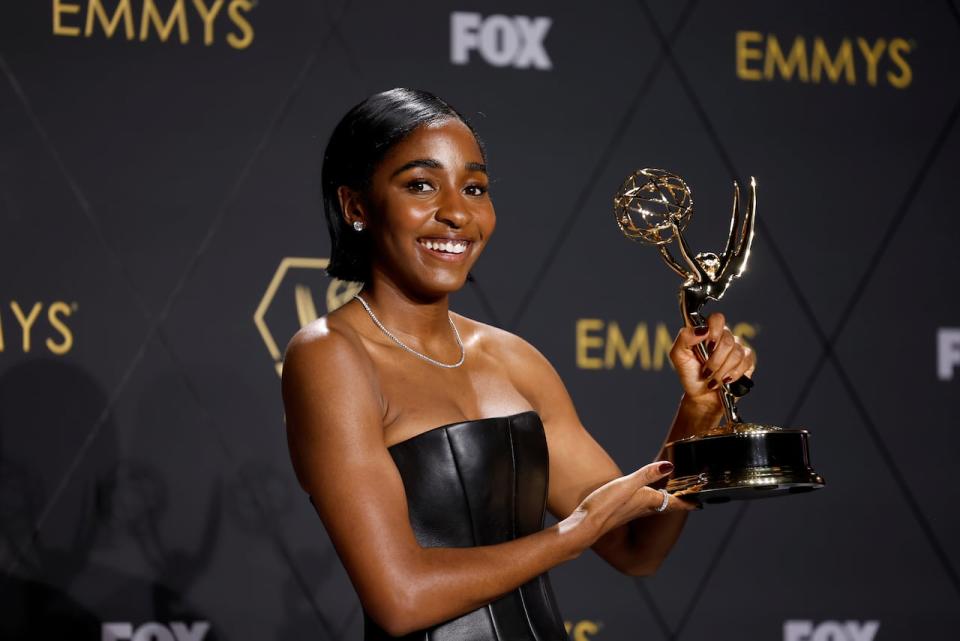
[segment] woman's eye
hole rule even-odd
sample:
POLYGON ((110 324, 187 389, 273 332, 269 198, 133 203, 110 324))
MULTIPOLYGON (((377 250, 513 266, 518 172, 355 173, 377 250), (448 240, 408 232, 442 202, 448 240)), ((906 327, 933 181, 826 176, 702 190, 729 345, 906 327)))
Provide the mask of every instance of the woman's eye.
POLYGON ((476 196, 480 196, 487 192, 487 187, 483 185, 470 185, 465 188, 465 191, 470 195, 476 196))
POLYGON ((420 193, 433 191, 433 187, 428 182, 420 180, 415 180, 408 183, 408 189, 411 191, 420 193))

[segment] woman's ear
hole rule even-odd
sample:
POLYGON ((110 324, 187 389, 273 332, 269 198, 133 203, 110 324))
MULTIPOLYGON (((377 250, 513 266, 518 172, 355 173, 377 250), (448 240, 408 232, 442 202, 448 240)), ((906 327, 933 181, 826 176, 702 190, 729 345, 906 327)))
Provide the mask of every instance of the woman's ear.
POLYGON ((360 221, 365 225, 368 223, 361 198, 359 192, 345 185, 342 185, 337 188, 337 194, 341 210, 345 221, 348 226, 352 226, 355 222, 360 221))

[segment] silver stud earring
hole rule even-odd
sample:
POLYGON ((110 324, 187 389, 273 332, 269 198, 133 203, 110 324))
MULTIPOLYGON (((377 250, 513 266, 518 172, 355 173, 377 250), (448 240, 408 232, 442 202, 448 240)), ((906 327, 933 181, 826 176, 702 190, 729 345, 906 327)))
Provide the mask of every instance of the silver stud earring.
POLYGON ((359 232, 363 230, 365 226, 363 222, 359 220, 355 220, 353 223, 353 227, 355 231, 359 232))

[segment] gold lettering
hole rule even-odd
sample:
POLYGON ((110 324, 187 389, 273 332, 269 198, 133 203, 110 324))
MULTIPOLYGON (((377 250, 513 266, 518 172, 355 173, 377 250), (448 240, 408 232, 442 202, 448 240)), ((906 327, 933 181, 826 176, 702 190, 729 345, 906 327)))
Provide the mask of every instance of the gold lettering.
POLYGON ((243 35, 239 37, 233 33, 228 33, 226 39, 229 45, 236 49, 245 49, 251 44, 254 38, 254 32, 252 26, 244 16, 239 13, 241 10, 249 13, 253 8, 253 4, 246 0, 232 0, 228 8, 228 14, 230 18, 243 35))
POLYGON ((80 36, 80 28, 76 26, 65 26, 62 21, 63 14, 78 14, 81 9, 80 5, 72 4, 66 4, 61 0, 53 0, 52 8, 53 10, 53 34, 63 36, 80 36))
POLYGON ((62 342, 58 343, 54 342, 51 338, 46 338, 45 343, 50 352, 56 355, 62 355, 69 352, 73 344, 73 334, 60 317, 70 316, 72 312, 71 308, 65 303, 61 301, 57 301, 50 305, 48 309, 48 320, 51 326, 59 332, 62 338, 62 342))
POLYGON ((898 75, 890 71, 886 72, 886 77, 889 83, 894 87, 898 89, 904 89, 910 85, 912 81, 912 69, 900 53, 909 53, 911 48, 910 44, 902 38, 893 38, 890 42, 888 51, 890 59, 899 68, 900 72, 898 75))
POLYGON ((880 37, 871 48, 866 39, 858 36, 857 43, 859 48, 867 64, 866 76, 868 85, 873 86, 877 86, 877 71, 878 63, 886 46, 886 40, 880 37))
POLYGON ((730 332, 740 339, 741 344, 748 348, 753 349, 752 345, 747 340, 756 337, 757 331, 756 327, 752 324, 744 322, 735 324, 730 332))
POLYGON ((88 38, 93 32, 95 19, 99 22, 104 33, 108 38, 112 37, 120 23, 121 17, 123 20, 126 39, 131 41, 135 35, 133 16, 129 0, 120 0, 112 16, 108 19, 106 11, 99 0, 89 0, 84 35, 88 38))
POLYGON ((669 354, 673 344, 673 338, 666 326, 662 323, 658 323, 655 332, 655 341, 653 355, 653 369, 658 371, 663 368, 664 361, 669 359, 669 354))
POLYGON ((774 70, 775 66, 783 80, 791 80, 795 71, 802 82, 809 82, 805 41, 799 35, 795 38, 788 57, 785 57, 775 34, 768 34, 764 70, 764 79, 771 80, 774 76, 774 70))
POLYGON ((573 629, 573 641, 591 641, 593 636, 599 631, 599 626, 595 622, 588 620, 584 620, 577 622, 573 629))
POLYGON ((739 78, 743 80, 762 80, 760 69, 749 68, 749 61, 762 59, 763 53, 759 49, 751 47, 751 44, 762 42, 763 37, 760 32, 752 31, 737 31, 735 40, 736 58, 736 73, 739 78))
POLYGON ((189 42, 189 37, 185 9, 184 0, 176 0, 165 23, 162 20, 153 0, 144 0, 139 39, 143 41, 147 40, 151 23, 162 42, 166 42, 172 32, 175 22, 178 28, 180 41, 183 45, 189 42))
POLYGON ((648 333, 646 324, 642 323, 637 324, 628 347, 616 321, 610 321, 607 325, 606 342, 604 360, 604 368, 613 369, 617 364, 618 356, 620 362, 625 369, 632 369, 639 355, 641 368, 647 371, 650 367, 651 359, 648 333))
POLYGON ((847 84, 855 85, 855 72, 851 41, 847 38, 843 39, 835 58, 831 59, 830 55, 822 38, 814 38, 811 75, 813 82, 820 83, 822 71, 826 70, 829 80, 835 84, 839 81, 841 72, 844 72, 847 84))
POLYGON ((588 350, 592 348, 602 347, 603 343, 603 337, 589 334, 593 331, 603 330, 603 320, 589 318, 587 319, 578 319, 576 323, 576 363, 578 368, 585 369, 600 369, 603 363, 600 357, 588 355, 588 350))
POLYGON ((305 326, 319 317, 311 290, 308 286, 299 284, 295 286, 295 303, 299 324, 301 328, 305 326))
POLYGON ((29 315, 25 316, 20 306, 16 301, 12 301, 10 306, 22 329, 22 345, 24 353, 29 353, 31 344, 30 334, 32 326, 35 322, 41 310, 42 306, 41 302, 36 302, 30 311, 29 315))
POLYGON ((203 22, 204 26, 204 44, 208 46, 212 45, 214 41, 214 20, 222 7, 224 0, 216 0, 212 8, 208 8, 203 0, 193 0, 193 3, 203 22))
POLYGON ((339 279, 333 278, 328 286, 326 294, 326 303, 328 312, 332 312, 348 302, 360 291, 362 284, 357 282, 343 281, 339 279))

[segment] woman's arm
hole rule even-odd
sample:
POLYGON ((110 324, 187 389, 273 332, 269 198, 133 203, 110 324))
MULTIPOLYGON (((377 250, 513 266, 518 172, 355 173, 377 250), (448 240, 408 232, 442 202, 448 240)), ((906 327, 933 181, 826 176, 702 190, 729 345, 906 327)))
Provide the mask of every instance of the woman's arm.
POLYGON ((382 408, 375 372, 357 338, 329 329, 323 318, 302 331, 288 347, 283 372, 283 388, 290 453, 300 482, 310 495, 367 612, 391 635, 401 636, 476 609, 562 562, 576 557, 607 531, 649 513, 660 504, 660 494, 646 486, 663 476, 651 465, 601 487, 557 524, 539 532, 497 545, 462 548, 423 548, 417 543, 410 524, 402 479, 383 441, 382 408))
MULTIPOLYGON (((512 337, 513 347, 504 353, 517 355, 511 360, 511 370, 518 374, 515 382, 533 402, 545 423, 550 454, 550 487, 548 501, 550 511, 559 519, 565 519, 590 492, 622 474, 616 463, 582 426, 567 390, 553 367, 539 352, 520 339, 512 337)), ((717 425, 723 414, 719 399, 709 382, 751 373, 755 359, 748 349, 740 346, 725 327, 723 315, 714 314, 709 319, 707 332, 699 335, 691 328, 681 330, 671 352, 671 360, 680 377, 685 393, 664 443, 704 432, 717 425), (699 363, 692 350, 695 345, 705 341, 714 343, 713 355, 705 366, 699 363), (704 376, 705 369, 711 369, 710 376, 704 376)), ((654 573, 676 542, 685 523, 687 510, 675 509, 647 518, 633 520, 609 531, 595 542, 592 548, 609 563, 626 574, 641 576, 654 573)), ((664 484, 653 482, 653 488, 664 484)), ((683 503, 674 497, 671 502, 683 503)), ((657 458, 662 459, 662 448, 657 458)))

